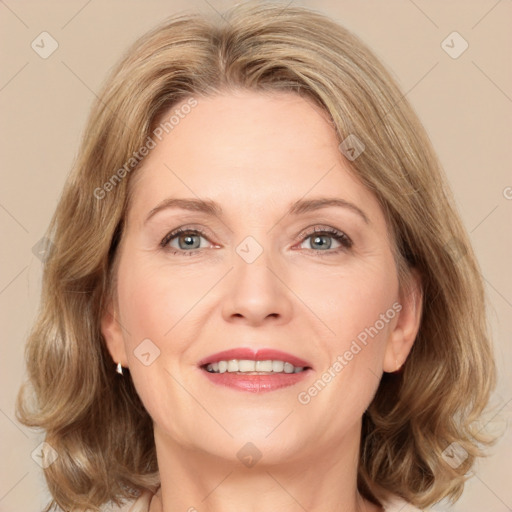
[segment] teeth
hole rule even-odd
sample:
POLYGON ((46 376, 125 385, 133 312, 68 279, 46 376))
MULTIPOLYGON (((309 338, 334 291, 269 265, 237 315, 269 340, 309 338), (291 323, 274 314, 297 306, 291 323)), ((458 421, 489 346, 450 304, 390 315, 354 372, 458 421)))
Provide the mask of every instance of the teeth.
POLYGON ((285 362, 284 367, 284 372, 287 373, 293 373, 294 371, 294 366, 291 364, 287 362, 285 362))
POLYGON ((272 362, 272 371, 275 372, 282 372, 284 368, 284 363, 283 361, 275 360, 273 361, 272 362))
POLYGON ((273 370, 273 365, 271 360, 267 360, 263 361, 256 361, 256 371, 261 372, 272 372, 273 370))
MULTIPOLYGON (((248 360, 239 360, 238 363, 238 371, 245 372, 250 372, 255 371, 255 370, 257 366, 257 362, 256 361, 248 360)), ((259 367, 258 370, 260 370, 259 367)))
POLYGON ((291 363, 280 360, 266 360, 262 361, 246 360, 234 360, 224 360, 209 364, 206 366, 206 370, 211 373, 225 373, 226 371, 232 373, 278 373, 285 373, 289 374, 302 372, 305 367, 294 367, 291 363))

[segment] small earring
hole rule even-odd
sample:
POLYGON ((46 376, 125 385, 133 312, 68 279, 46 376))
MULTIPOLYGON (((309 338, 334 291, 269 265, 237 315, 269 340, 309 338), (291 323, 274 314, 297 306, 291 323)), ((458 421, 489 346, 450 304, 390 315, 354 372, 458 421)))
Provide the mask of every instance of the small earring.
POLYGON ((121 375, 123 375, 123 368, 120 362, 119 361, 116 368, 116 372, 121 375))

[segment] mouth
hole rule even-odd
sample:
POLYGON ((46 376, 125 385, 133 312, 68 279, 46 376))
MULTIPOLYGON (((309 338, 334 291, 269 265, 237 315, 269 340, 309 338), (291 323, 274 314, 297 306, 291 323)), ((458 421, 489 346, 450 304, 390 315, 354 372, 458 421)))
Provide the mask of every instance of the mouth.
POLYGON ((306 361, 290 354, 272 349, 263 349, 256 351, 249 349, 234 349, 214 354, 204 359, 199 362, 199 367, 204 371, 205 375, 211 382, 238 390, 256 393, 275 390, 294 385, 304 379, 306 375, 313 371, 312 366, 306 361))
POLYGON ((299 366, 295 366, 287 361, 279 360, 266 360, 233 359, 229 360, 221 360, 217 362, 207 364, 202 366, 203 369, 211 373, 217 373, 221 374, 226 372, 230 373, 234 373, 242 375, 266 375, 299 373, 311 368, 309 367, 299 366))

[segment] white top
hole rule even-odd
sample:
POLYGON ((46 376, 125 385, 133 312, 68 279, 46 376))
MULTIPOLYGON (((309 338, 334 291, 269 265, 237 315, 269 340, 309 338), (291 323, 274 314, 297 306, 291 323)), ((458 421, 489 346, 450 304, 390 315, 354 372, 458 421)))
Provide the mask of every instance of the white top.
MULTIPOLYGON (((126 505, 119 510, 119 512, 149 512, 149 507, 153 494, 148 491, 142 493, 140 497, 134 502, 127 503, 126 505)), ((422 511, 398 497, 394 497, 387 502, 382 504, 386 512, 420 512, 422 511)))

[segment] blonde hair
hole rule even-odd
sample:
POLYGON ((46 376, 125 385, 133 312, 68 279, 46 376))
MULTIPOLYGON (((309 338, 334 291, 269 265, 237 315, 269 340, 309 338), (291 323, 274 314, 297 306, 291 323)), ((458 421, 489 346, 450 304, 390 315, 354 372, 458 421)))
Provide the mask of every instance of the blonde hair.
POLYGON ((91 111, 80 150, 46 235, 53 241, 44 270, 41 308, 27 344, 26 353, 30 389, 25 385, 18 395, 17 412, 20 422, 46 430, 46 440, 60 455, 44 472, 53 500, 50 505, 75 510, 95 508, 110 501, 116 504, 159 482, 151 419, 141 403, 129 374, 119 379, 99 328, 101 315, 114 292, 115 257, 129 200, 128 185, 141 162, 130 160, 154 132, 155 127, 169 108, 191 97, 241 89, 257 91, 291 91, 314 100, 329 116, 340 142, 352 133, 366 145, 362 153, 349 167, 378 199, 393 235, 398 275, 404 287, 412 267, 421 275, 424 299, 420 331, 401 373, 383 375, 376 396, 363 417, 358 482, 360 492, 376 504, 391 492, 422 508, 447 497, 459 498, 466 476, 487 440, 473 426, 483 411, 495 382, 495 368, 487 330, 483 287, 478 265, 441 168, 424 128, 392 77, 375 56, 357 37, 322 14, 300 7, 250 2, 236 6, 224 16, 226 21, 198 14, 173 16, 138 40, 112 71, 91 111), (454 442, 466 452, 468 457, 455 469, 445 462, 441 453, 454 442), (37 401, 31 405, 30 391, 37 401))

